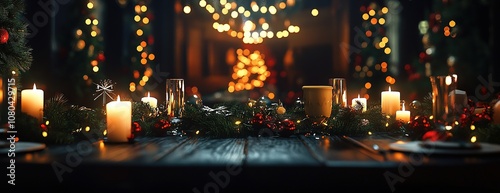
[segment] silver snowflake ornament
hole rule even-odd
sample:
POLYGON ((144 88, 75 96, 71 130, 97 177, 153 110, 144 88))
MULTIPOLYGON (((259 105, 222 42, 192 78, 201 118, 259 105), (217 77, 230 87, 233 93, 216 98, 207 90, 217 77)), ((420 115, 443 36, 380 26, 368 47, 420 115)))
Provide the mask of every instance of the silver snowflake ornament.
POLYGON ((112 100, 114 100, 114 99, 113 87, 115 83, 112 81, 108 79, 104 79, 106 80, 101 80, 99 84, 95 83, 94 83, 96 86, 96 93, 93 95, 96 95, 94 99, 95 100, 96 100, 100 97, 102 97, 103 107, 106 103, 106 98, 108 98, 112 100), (112 94, 113 96, 111 96, 112 94))

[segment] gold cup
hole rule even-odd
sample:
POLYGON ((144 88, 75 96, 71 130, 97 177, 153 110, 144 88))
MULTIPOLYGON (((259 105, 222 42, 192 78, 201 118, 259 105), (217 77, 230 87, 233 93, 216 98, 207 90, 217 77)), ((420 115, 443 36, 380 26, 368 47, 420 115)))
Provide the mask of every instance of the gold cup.
POLYGON ((332 104, 332 92, 333 88, 332 86, 316 85, 308 85, 302 87, 303 93, 304 104, 304 108, 306 115, 314 124, 318 124, 324 121, 331 116, 332 104))

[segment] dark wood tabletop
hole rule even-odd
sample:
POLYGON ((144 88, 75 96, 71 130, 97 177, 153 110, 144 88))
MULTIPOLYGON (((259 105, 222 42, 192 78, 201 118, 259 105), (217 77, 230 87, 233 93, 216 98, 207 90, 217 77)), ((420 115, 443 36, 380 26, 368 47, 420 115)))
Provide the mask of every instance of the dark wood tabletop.
MULTIPOLYGON (((474 155, 439 155, 394 151, 390 150, 388 145, 401 139, 379 134, 360 138, 350 138, 343 136, 292 136, 288 138, 270 137, 256 137, 219 139, 200 137, 172 136, 153 138, 138 138, 132 144, 109 144, 102 141, 83 141, 68 145, 55 145, 33 152, 17 153, 15 159, 15 187, 5 182, 2 187, 14 187, 18 190, 36 189, 45 192, 229 192, 321 192, 388 192, 446 192, 453 191, 500 192, 500 154, 474 155)), ((1 161, 4 169, 9 166, 10 158, 2 154, 1 161)))

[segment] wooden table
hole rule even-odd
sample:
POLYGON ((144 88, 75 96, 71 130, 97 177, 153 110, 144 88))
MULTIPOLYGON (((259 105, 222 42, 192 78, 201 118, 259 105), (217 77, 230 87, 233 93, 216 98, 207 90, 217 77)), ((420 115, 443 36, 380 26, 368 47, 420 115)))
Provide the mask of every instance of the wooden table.
MULTIPOLYGON (((16 187, 18 191, 34 188, 43 192, 226 192, 320 192, 386 192, 447 192, 451 191, 500 192, 500 154, 473 156, 428 155, 390 151, 370 151, 340 136, 315 137, 311 136, 293 136, 289 138, 258 137, 219 139, 192 137, 169 136, 160 138, 138 138, 134 144, 108 144, 101 141, 84 141, 69 145, 50 146, 41 151, 15 154, 16 187)), ((388 145, 398 139, 381 135, 356 139, 371 148, 375 143, 383 150, 388 150, 388 145)), ((10 160, 6 155, 2 155, 1 161, 5 172, 10 160)))

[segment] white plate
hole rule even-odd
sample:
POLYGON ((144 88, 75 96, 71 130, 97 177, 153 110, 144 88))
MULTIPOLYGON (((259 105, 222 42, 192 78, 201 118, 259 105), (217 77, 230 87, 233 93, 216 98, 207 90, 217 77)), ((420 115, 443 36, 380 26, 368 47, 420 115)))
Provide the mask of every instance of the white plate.
MULTIPOLYGON (((47 146, 46 145, 42 143, 32 142, 16 142, 12 152, 19 153, 29 152, 41 150, 45 148, 47 146)), ((9 147, 11 145, 10 144, 8 141, 1 141, 0 144, 0 153, 3 154, 7 154, 11 148, 9 147), (8 146, 5 145, 10 145, 8 146)))
POLYGON ((426 142, 418 141, 411 141, 409 142, 399 142, 391 143, 389 146, 391 150, 398 151, 416 153, 421 153, 429 155, 433 154, 460 155, 474 155, 489 154, 500 153, 500 145, 487 143, 479 143, 479 146, 472 148, 453 148, 459 146, 453 142, 444 142, 436 143, 434 147, 431 143, 426 142), (427 146, 423 146, 424 142, 427 146))

